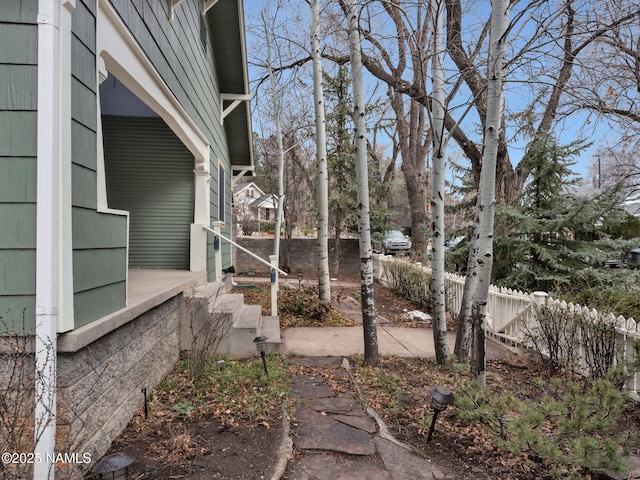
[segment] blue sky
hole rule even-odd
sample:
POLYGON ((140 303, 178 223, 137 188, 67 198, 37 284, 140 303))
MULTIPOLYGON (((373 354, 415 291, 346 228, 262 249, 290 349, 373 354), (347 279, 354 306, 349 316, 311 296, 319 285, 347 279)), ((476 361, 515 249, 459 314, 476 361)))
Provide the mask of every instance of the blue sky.
MULTIPOLYGON (((572 167, 578 176, 585 176, 589 165, 592 161, 592 157, 596 149, 601 143, 601 139, 611 134, 610 128, 602 123, 598 125, 591 123, 586 115, 573 115, 570 120, 562 123, 556 131, 562 143, 568 143, 581 138, 594 142, 592 146, 583 151, 579 158, 575 159, 577 163, 572 167)), ((265 0, 245 0, 246 23, 251 24, 250 16, 256 17, 264 5, 269 4, 272 8, 276 2, 265 0)), ((513 163, 517 163, 526 144, 523 140, 510 142, 510 154, 513 163)), ((250 31, 247 31, 248 39, 249 57, 255 55, 250 51, 257 46, 265 47, 262 39, 253 37, 250 31)), ((289 8, 286 14, 291 15, 299 15, 304 18, 308 18, 309 7, 306 2, 298 0, 300 7, 299 11, 293 13, 289 8)), ((517 95, 508 95, 505 101, 508 109, 513 110, 518 108, 519 99, 517 95)), ((449 152, 455 157, 457 148, 454 142, 450 142, 449 152)), ((254 118, 254 123, 259 122, 260 118, 254 118)), ((373 81, 369 75, 369 83, 373 81)), ((251 68, 250 75, 255 71, 251 68)), ((261 131, 258 126, 255 131, 261 131)), ((310 89, 309 96, 313 95, 310 89)), ((312 115, 309 121, 313 121, 312 115)), ((305 39, 309 37, 304 35, 305 39)))

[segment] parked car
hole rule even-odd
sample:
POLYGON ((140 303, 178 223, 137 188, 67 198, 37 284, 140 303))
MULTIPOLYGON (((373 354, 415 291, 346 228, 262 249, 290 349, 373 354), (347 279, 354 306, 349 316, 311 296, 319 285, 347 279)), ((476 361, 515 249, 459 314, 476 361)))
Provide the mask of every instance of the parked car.
POLYGON ((450 238, 444 242, 444 248, 445 252, 449 252, 451 250, 455 249, 459 244, 465 240, 465 236, 458 236, 450 238))
POLYGON ((409 238, 397 230, 386 231, 382 241, 382 253, 385 255, 394 255, 397 253, 403 253, 406 255, 410 254, 412 244, 409 238))
POLYGON ((608 268, 624 268, 625 264, 624 260, 618 259, 608 259, 604 261, 604 266, 608 268))

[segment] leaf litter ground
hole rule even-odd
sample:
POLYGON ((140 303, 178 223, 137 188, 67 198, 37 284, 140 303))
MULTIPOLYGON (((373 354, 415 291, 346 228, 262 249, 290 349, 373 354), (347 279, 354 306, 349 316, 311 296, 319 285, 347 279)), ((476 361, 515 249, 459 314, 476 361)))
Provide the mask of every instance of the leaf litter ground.
MULTIPOLYGON (((262 402, 268 385, 258 375, 261 363, 252 359, 251 375, 217 386, 195 387, 179 364, 154 393, 147 419, 141 409, 113 444, 109 453, 124 452, 135 458, 130 479, 211 479, 246 480, 271 478, 277 459, 277 449, 283 434, 282 417, 286 412, 289 423, 295 423, 291 399, 277 398, 286 387, 281 385, 274 402, 257 413, 254 403, 262 402), (280 407, 284 402, 289 406, 284 410, 280 407), (249 397, 250 392, 259 396, 249 397)), ((523 454, 515 455, 499 449, 489 433, 479 425, 470 425, 457 420, 452 408, 439 415, 433 440, 426 443, 432 412, 428 404, 428 386, 447 384, 455 392, 455 385, 469 376, 464 368, 442 368, 425 359, 382 358, 378 368, 360 367, 361 358, 351 358, 364 395, 363 402, 377 410, 397 438, 439 465, 445 466, 456 478, 496 480, 544 480, 549 478, 546 467, 523 454)), ((535 397, 542 372, 537 369, 511 365, 503 361, 488 361, 488 387, 491 395, 510 391, 522 398, 535 397)), ((397 326, 425 328, 422 324, 406 319, 405 312, 421 308, 397 296, 389 289, 376 285, 376 312, 397 326)), ((302 372, 327 376, 331 384, 332 371, 311 371, 288 359, 272 357, 269 362, 276 362, 291 375, 302 372)), ((625 412, 620 426, 640 432, 640 407, 632 405, 625 412)), ((268 302, 266 289, 244 291, 248 303, 268 302)), ((298 326, 317 324, 317 320, 301 318, 295 315, 285 315, 285 324, 298 326)), ((334 325, 355 325, 335 311, 331 311, 327 323, 334 325)), ((344 287, 333 295, 359 297, 359 289, 344 287)), ((640 440, 636 438, 631 453, 640 454, 640 440)), ((304 289, 308 295, 313 296, 313 289, 304 289)), ((95 480, 96 476, 89 474, 86 479, 95 480)))

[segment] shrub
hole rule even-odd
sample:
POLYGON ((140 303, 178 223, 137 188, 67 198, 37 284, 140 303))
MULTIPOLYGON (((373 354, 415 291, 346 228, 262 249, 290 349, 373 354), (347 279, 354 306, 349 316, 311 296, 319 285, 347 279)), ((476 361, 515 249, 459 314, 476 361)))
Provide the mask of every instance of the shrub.
POLYGON ((320 301, 318 297, 317 289, 311 288, 295 289, 291 288, 283 289, 279 291, 278 301, 279 303, 279 309, 284 313, 288 313, 306 320, 311 320, 323 322, 329 319, 330 313, 330 306, 320 301))
POLYGON ((590 384, 571 382, 556 378, 544 386, 544 393, 540 398, 532 401, 524 401, 511 395, 500 395, 492 397, 476 382, 468 381, 458 388, 456 404, 459 408, 457 415, 461 420, 471 423, 481 423, 492 431, 497 445, 515 454, 526 452, 531 460, 546 464, 553 475, 558 478, 583 478, 587 472, 625 472, 627 467, 622 457, 628 455, 633 433, 628 431, 615 435, 611 433, 627 403, 626 395, 619 390, 606 378, 597 380, 590 384))
POLYGON ((617 315, 620 315, 626 318, 640 319, 640 297, 636 291, 623 291, 612 289, 588 288, 575 293, 573 297, 576 303, 584 304, 603 312, 612 312, 617 315))
POLYGON ((385 272, 386 278, 389 283, 390 288, 402 296, 425 307, 430 307, 431 301, 430 289, 431 275, 418 266, 403 262, 387 262, 385 265, 385 272))
MULTIPOLYGON (((385 264, 385 273, 386 279, 390 288, 403 297, 420 305, 425 308, 431 308, 431 303, 432 297, 430 287, 432 277, 430 273, 415 265, 404 262, 389 262, 385 264)), ((447 311, 451 311, 454 299, 453 289, 448 287, 452 281, 445 279, 445 304, 447 311)))
POLYGON ((262 222, 261 227, 262 231, 266 233, 273 234, 275 233, 275 222, 262 222))
POLYGON ((525 334, 525 343, 540 354, 548 357, 550 368, 562 370, 569 374, 584 374, 593 379, 603 378, 608 374, 614 365, 618 365, 619 384, 622 385, 626 379, 638 369, 638 358, 624 359, 616 340, 618 323, 614 315, 604 315, 587 309, 555 302, 548 302, 542 305, 535 305, 536 323, 528 328, 525 334))
POLYGON ((215 305, 219 296, 222 292, 220 287, 212 299, 207 299, 197 295, 196 288, 182 298, 186 317, 188 330, 191 340, 186 362, 188 373, 191 379, 197 382, 207 371, 210 359, 215 356, 222 341, 228 336, 232 326, 232 313, 215 310, 210 310, 210 303, 215 305))

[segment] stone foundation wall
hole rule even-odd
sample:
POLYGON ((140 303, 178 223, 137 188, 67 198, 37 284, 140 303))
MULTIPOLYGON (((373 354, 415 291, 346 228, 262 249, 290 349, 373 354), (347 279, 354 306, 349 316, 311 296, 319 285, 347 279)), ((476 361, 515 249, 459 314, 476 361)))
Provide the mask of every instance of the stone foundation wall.
POLYGON ((177 296, 156 307, 78 352, 59 356, 58 362, 59 408, 61 408, 59 422, 67 428, 67 443, 72 453, 90 452, 96 460, 105 454, 113 440, 122 432, 144 400, 142 389, 146 388, 148 394, 172 369, 179 358, 180 350, 180 311, 182 296, 177 296))
MULTIPOLYGON (((288 267, 292 280, 299 273, 310 279, 317 279, 317 240, 313 238, 282 239, 280 254, 281 256, 280 267, 288 267)), ((330 273, 331 277, 348 278, 359 278, 360 263, 359 258, 359 247, 357 239, 341 239, 340 252, 336 252, 334 239, 329 239, 329 261, 330 273), (338 254, 339 268, 336 268, 336 256, 338 254)), ((268 261, 269 255, 273 255, 274 242, 272 238, 255 238, 245 237, 237 239, 237 243, 262 258, 268 261)), ((238 248, 235 263, 236 275, 241 272, 251 270, 262 276, 269 276, 269 268, 238 248)))
MULTIPOLYGON (((58 355, 58 412, 56 453, 82 454, 89 453, 94 462, 104 455, 112 442, 125 428, 135 413, 143 405, 144 397, 141 389, 146 388, 148 394, 172 369, 179 358, 180 350, 180 319, 182 296, 176 296, 75 353, 58 355)), ((56 479, 80 479, 88 468, 94 466, 79 464, 56 469, 56 479)), ((0 357, 0 380, 4 386, 8 376, 14 371, 15 357, 3 353, 0 357)), ((30 417, 23 422, 33 439, 33 402, 27 409, 30 417)), ((33 387, 33 366, 31 353, 30 361, 24 362, 29 374, 25 383, 33 387)), ((32 452, 32 440, 29 445, 20 446, 22 452, 32 452)))

